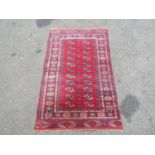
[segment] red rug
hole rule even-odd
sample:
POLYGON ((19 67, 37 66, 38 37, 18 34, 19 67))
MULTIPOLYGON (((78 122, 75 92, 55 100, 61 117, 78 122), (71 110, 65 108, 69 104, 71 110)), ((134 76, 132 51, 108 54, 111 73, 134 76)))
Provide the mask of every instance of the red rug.
POLYGON ((119 111, 112 69, 111 61, 109 44, 108 31, 104 29, 54 29, 49 32, 48 46, 44 66, 38 108, 37 117, 35 127, 36 130, 98 130, 118 130, 122 129, 122 124, 119 111))

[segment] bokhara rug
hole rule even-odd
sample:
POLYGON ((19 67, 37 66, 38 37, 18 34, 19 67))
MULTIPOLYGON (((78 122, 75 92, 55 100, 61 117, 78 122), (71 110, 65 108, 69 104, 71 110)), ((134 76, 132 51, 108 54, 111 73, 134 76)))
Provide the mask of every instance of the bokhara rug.
POLYGON ((49 35, 47 51, 44 66, 38 108, 36 121, 35 128, 37 130, 101 130, 118 130, 122 129, 122 125, 117 99, 112 69, 109 44, 108 31, 104 29, 54 29, 50 31, 49 35))

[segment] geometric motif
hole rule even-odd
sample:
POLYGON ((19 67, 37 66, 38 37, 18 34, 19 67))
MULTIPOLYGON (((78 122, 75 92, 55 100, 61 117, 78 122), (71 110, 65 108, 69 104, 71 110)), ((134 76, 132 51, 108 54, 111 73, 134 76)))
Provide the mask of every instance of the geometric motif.
POLYGON ((117 98, 112 68, 109 44, 108 30, 104 29, 52 29, 49 34, 47 51, 45 60, 41 85, 38 107, 36 122, 35 127, 36 130, 81 130, 112 130, 110 129, 118 130, 122 130, 122 125, 120 113, 117 98))

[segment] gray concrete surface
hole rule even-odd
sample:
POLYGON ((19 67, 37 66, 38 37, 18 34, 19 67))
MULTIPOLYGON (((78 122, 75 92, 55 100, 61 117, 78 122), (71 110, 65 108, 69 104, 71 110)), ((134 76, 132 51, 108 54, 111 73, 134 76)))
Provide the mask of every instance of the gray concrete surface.
POLYGON ((0 20, 0 134, 155 134, 155 20, 0 20), (35 121, 40 84, 42 73, 42 69, 45 53, 49 28, 60 28, 58 27, 69 28, 108 28, 109 30, 111 50, 114 74, 115 76, 119 102, 121 108, 124 127, 124 131, 75 131, 43 132, 33 131, 35 121))

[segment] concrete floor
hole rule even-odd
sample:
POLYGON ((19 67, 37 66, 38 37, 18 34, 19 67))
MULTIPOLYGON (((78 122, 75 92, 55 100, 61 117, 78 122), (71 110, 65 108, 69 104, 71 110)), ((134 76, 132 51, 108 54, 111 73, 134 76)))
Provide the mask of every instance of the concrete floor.
POLYGON ((155 20, 0 20, 0 134, 155 134, 155 57, 155 20), (124 131, 80 131, 46 132, 38 132, 33 130, 35 121, 40 84, 42 73, 42 68, 44 59, 49 28, 57 28, 62 27, 67 28, 71 27, 78 28, 100 28, 108 28, 109 30, 111 50, 114 74, 115 76, 119 102, 121 108, 124 127, 124 131))

